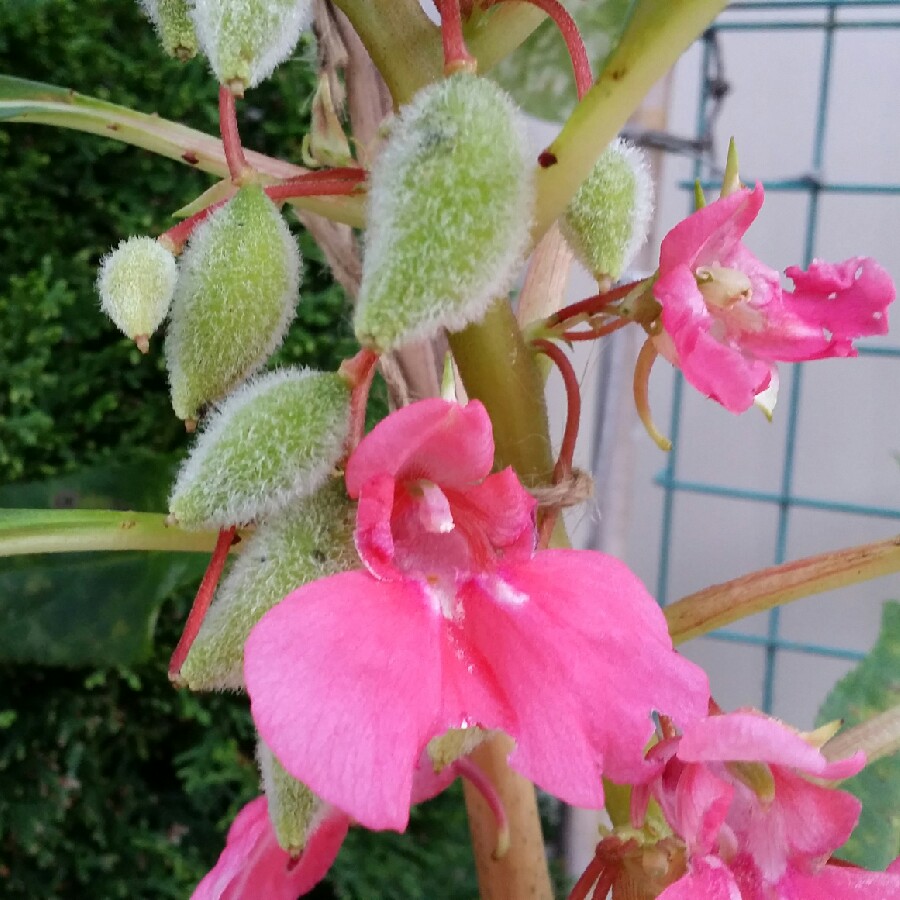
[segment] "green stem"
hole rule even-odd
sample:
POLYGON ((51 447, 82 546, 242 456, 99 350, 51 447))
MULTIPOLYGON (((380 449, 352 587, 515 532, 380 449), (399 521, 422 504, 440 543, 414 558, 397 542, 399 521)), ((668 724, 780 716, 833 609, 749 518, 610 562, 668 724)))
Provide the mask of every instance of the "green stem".
POLYGON ((385 82, 397 107, 407 103, 422 86, 441 77, 443 69, 443 55, 440 29, 426 15, 417 0, 334 0, 334 4, 345 14, 362 41, 385 82))
POLYGON ((810 557, 755 572, 722 584, 705 589, 673 603, 664 610, 673 641, 679 644, 751 615, 815 594, 847 586, 900 571, 900 536, 886 540, 810 557))
MULTIPOLYGON (((58 87, 0 75, 0 121, 43 124, 73 129, 114 139, 189 165, 201 171, 227 178, 229 173, 222 141, 215 137, 157 116, 146 114, 58 87)), ((296 207, 357 228, 365 225, 364 198, 356 196, 295 198, 290 201, 296 207)), ((295 178, 305 173, 306 169, 251 151, 246 151, 247 162, 269 182, 295 178)))
POLYGON ((637 108, 646 94, 727 4, 727 0, 641 0, 626 30, 596 83, 578 105, 558 136, 542 155, 547 167, 539 169, 537 177, 538 199, 533 236, 536 242, 564 210, 577 189, 590 172, 599 156, 637 108))
POLYGON ((489 10, 487 14, 481 15, 464 33, 470 53, 477 58, 479 71, 486 73, 525 41, 547 18, 546 13, 527 3, 516 3, 489 10))
POLYGON ((900 705, 896 705, 842 732, 825 744, 822 750, 827 759, 831 761, 843 759, 850 756, 859 750, 863 750, 866 754, 867 766, 877 760, 900 752, 900 705))
POLYGON ((548 483, 551 477, 553 465, 542 379, 533 354, 526 345, 509 303, 503 299, 493 305, 483 320, 449 336, 450 345, 468 395, 483 402, 493 422, 496 453, 496 464, 499 468, 512 465, 525 483, 531 485, 548 483))
POLYGON ((93 551, 118 551, 137 550, 148 551, 211 552, 215 546, 217 533, 213 531, 189 532, 167 524, 165 514, 126 512, 103 510, 58 510, 0 509, 0 557, 20 555, 93 551))

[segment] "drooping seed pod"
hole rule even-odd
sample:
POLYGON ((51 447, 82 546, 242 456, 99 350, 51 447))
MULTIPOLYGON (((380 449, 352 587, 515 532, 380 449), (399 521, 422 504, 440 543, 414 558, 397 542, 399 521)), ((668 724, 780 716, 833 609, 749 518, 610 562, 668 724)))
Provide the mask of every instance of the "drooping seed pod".
POLYGON ((191 18, 188 0, 139 0, 139 4, 148 18, 154 25, 165 53, 182 61, 188 60, 196 54, 198 46, 197 38, 191 18))
POLYGON ((298 369, 282 369, 250 381, 226 399, 209 418, 192 451, 179 472, 171 496, 170 511, 183 528, 219 529, 268 518, 298 499, 320 488, 342 454, 349 427, 350 388, 339 375, 298 369))
POLYGON ((196 229, 182 257, 165 346, 173 409, 180 418, 193 421, 202 407, 223 397, 265 363, 280 344, 294 316, 301 271, 299 248, 278 209, 258 185, 243 186, 235 196, 196 229))
POLYGON ((125 335, 135 341, 142 352, 148 352, 149 338, 156 330, 167 314, 179 276, 175 256, 156 241, 148 237, 132 237, 123 241, 101 261, 97 284, 102 309, 125 335))
POLYGON ((297 587, 323 577, 358 567, 359 561, 352 542, 355 509, 348 498, 341 479, 334 479, 316 493, 258 527, 220 585, 206 617, 178 675, 179 680, 192 690, 243 690, 243 648, 251 630, 264 614, 297 587))
POLYGON ((239 97, 247 87, 254 87, 267 78, 278 65, 285 60, 295 47, 302 31, 310 23, 312 16, 312 0, 194 0, 193 19, 201 48, 209 60, 213 72, 221 85, 226 85, 239 97))
POLYGON ((508 291, 527 250, 533 203, 533 183, 522 118, 511 99, 492 82, 464 72, 424 88, 401 113, 372 171, 362 283, 355 318, 356 335, 363 344, 384 352, 412 340, 427 338, 443 328, 457 330, 483 316, 491 302, 508 291))
POLYGON ((653 210, 653 191, 651 175, 646 160, 639 149, 620 139, 613 142, 599 158, 591 173, 576 192, 560 222, 563 234, 578 259, 598 280, 605 279, 618 280, 646 239, 653 210))
POLYGON ((257 747, 257 758, 264 792, 267 798, 268 812, 276 838, 281 848, 293 855, 299 854, 305 846, 317 815, 323 809, 323 803, 306 785, 289 775, 265 743, 259 739, 257 747))

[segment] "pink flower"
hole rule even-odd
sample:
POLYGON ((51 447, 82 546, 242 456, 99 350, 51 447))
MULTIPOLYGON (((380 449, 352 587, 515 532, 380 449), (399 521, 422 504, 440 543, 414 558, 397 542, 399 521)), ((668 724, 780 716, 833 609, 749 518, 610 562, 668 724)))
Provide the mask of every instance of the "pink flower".
POLYGON ((266 796, 260 796, 243 807, 229 829, 225 847, 213 869, 203 878, 192 895, 192 900, 293 900, 307 892, 324 877, 338 853, 349 827, 349 818, 337 810, 326 809, 311 833, 301 856, 295 860, 279 846, 269 818, 266 796))
POLYGON ((535 553, 534 501, 510 469, 490 475, 494 452, 490 420, 479 402, 463 406, 435 399, 414 404, 389 416, 362 441, 346 468, 347 491, 359 501, 355 542, 366 569, 339 574, 299 588, 260 620, 245 646, 245 678, 257 727, 287 771, 367 827, 403 830, 407 822, 416 762, 431 740, 453 729, 500 729, 517 741, 509 764, 546 790, 575 805, 602 806, 601 772, 620 782, 647 780, 656 766, 643 760, 643 748, 652 731, 650 712, 657 708, 686 723, 704 713, 709 689, 703 671, 673 652, 662 613, 638 580, 621 562, 591 551, 558 550, 535 553))
POLYGON ((762 207, 764 193, 761 184, 752 189, 742 189, 695 212, 671 230, 662 242, 658 278, 652 292, 662 306, 662 331, 655 339, 656 349, 683 372, 689 383, 736 414, 744 411, 771 386, 777 386, 776 360, 787 362, 856 355, 851 341, 860 336, 887 333, 886 309, 896 295, 889 275, 873 259, 856 257, 834 265, 815 260, 807 272, 791 266, 785 273, 795 282, 794 292, 782 291, 778 274, 752 255, 740 241, 762 207))
POLYGON ((817 748, 776 720, 746 710, 696 721, 687 727, 681 737, 668 739, 653 747, 648 756, 665 762, 662 770, 652 784, 635 788, 633 818, 642 819, 650 793, 656 798, 670 827, 686 844, 689 871, 660 895, 661 900, 719 900, 759 900, 781 898, 805 900, 900 896, 900 877, 825 864, 832 853, 847 840, 859 816, 860 804, 852 795, 817 782, 847 778, 865 765, 863 753, 830 764, 817 748))

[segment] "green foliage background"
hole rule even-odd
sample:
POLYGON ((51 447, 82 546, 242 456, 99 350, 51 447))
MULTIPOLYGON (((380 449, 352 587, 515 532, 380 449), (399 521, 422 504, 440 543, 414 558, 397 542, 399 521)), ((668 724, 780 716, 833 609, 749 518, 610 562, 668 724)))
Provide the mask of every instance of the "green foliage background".
MULTIPOLYGON (((184 898, 219 854, 231 816, 258 791, 251 726, 243 697, 193 696, 170 689, 165 668, 195 584, 186 583, 164 604, 156 629, 156 655, 144 664, 112 670, 68 669, 2 664, 0 675, 0 896, 14 898, 184 898)), ((98 258, 125 235, 159 232, 173 224, 169 216, 210 183, 202 174, 101 138, 18 124, 0 130, 0 484, 30 481, 109 463, 125 464, 183 453, 187 440, 169 407, 159 346, 145 359, 100 315, 93 286, 98 258)), ((133 0, 10 0, 0 5, 0 59, 8 74, 55 83, 214 131, 216 86, 199 59, 184 66, 164 58, 133 0)), ((476 893, 459 788, 415 811, 406 837, 352 832, 328 881, 314 896, 347 898, 473 897, 476 893)), ((280 360, 329 368, 353 350, 345 298, 330 281, 313 242, 301 235, 307 270, 303 303, 280 360)), ((310 67, 294 59, 241 105, 246 145, 299 160, 310 95, 310 67)))

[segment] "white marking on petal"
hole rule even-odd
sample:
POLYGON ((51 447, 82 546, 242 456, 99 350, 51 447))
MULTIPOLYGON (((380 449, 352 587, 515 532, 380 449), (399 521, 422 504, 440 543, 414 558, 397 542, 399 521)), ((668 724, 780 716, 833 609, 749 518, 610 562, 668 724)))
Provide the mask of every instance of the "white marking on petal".
POLYGON ((529 599, 528 595, 515 589, 507 582, 500 578, 494 578, 488 587, 495 599, 502 603, 519 606, 524 605, 529 599))

